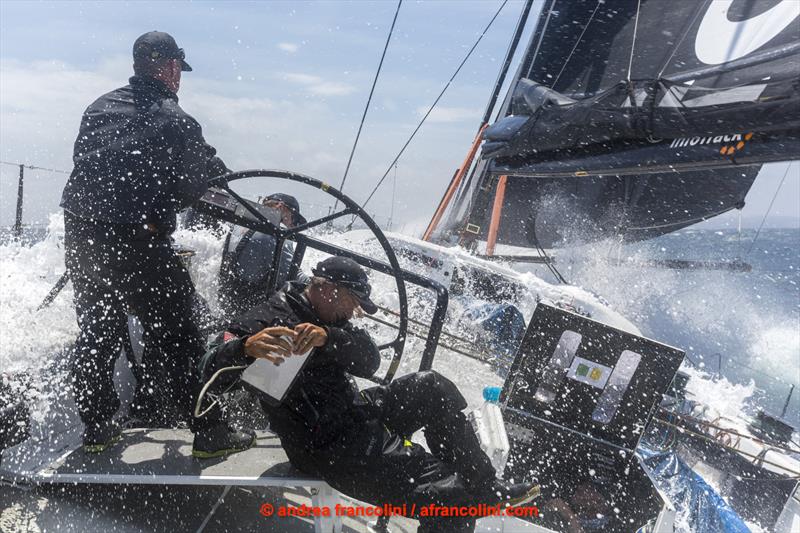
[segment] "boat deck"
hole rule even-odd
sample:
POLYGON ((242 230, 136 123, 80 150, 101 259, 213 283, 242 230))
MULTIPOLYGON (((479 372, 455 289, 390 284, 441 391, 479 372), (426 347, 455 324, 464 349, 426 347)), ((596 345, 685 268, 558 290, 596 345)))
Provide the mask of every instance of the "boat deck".
MULTIPOLYGON (((259 431, 257 443, 251 449, 224 458, 199 460, 191 456, 192 433, 188 430, 158 429, 130 429, 124 431, 122 441, 100 454, 87 454, 79 447, 70 449, 55 460, 38 469, 15 468, 14 456, 5 458, 0 470, 5 478, 24 482, 130 484, 273 486, 302 486, 320 488, 328 487, 324 482, 308 477, 291 466, 276 436, 269 432, 259 431)), ((24 454, 25 449, 16 450, 16 456, 24 454)), ((20 466, 26 463, 16 462, 20 466)))
POLYGON ((191 457, 192 435, 188 430, 158 429, 129 429, 124 431, 121 441, 101 454, 86 454, 73 438, 60 450, 50 448, 44 453, 47 444, 33 439, 3 453, 0 476, 7 485, 0 494, 0 529, 42 531, 67 528, 84 531, 199 530, 275 530, 312 530, 316 531, 365 530, 368 522, 352 520, 345 528, 339 519, 276 515, 280 506, 333 506, 339 502, 338 494, 323 481, 305 475, 290 464, 276 436, 268 431, 257 432, 257 444, 246 451, 220 459, 200 460, 191 457), (260 507, 270 504, 276 516, 264 516, 260 507), (19 488, 32 489, 24 493, 19 488))
MULTIPOLYGON (((366 506, 359 502, 342 498, 323 481, 309 477, 291 466, 276 436, 268 431, 257 432, 257 444, 249 450, 220 459, 198 460, 191 456, 192 434, 187 430, 157 429, 129 429, 124 432, 122 440, 101 454, 85 454, 74 439, 60 449, 51 447, 49 457, 33 439, 3 452, 0 476, 5 486, 0 486, 0 531, 65 531, 126 533, 136 531, 310 531, 368 532, 375 518, 343 516, 340 521, 309 516, 278 516, 278 509, 305 505, 332 508, 338 502, 346 506, 366 506), (273 511, 271 516, 265 516, 261 509, 266 506, 273 511)), ((501 532, 539 531, 532 524, 513 519, 488 519, 479 521, 478 530, 501 532)), ((417 521, 395 515, 390 521, 390 530, 395 533, 416 532, 417 521)))

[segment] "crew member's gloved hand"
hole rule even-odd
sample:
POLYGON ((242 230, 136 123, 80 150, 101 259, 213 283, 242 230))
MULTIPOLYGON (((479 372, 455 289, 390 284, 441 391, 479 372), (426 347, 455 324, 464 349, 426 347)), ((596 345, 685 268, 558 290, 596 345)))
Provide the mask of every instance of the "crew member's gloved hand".
POLYGON ((294 342, 294 353, 299 354, 305 353, 313 347, 324 347, 328 340, 327 331, 322 327, 309 323, 303 323, 295 326, 294 330, 297 335, 294 342))
POLYGON ((249 357, 266 359, 279 366, 284 360, 284 358, 292 355, 294 342, 298 334, 293 330, 282 326, 266 327, 254 335, 249 336, 245 341, 244 346, 244 353, 249 357), (288 336, 291 340, 284 338, 288 336))

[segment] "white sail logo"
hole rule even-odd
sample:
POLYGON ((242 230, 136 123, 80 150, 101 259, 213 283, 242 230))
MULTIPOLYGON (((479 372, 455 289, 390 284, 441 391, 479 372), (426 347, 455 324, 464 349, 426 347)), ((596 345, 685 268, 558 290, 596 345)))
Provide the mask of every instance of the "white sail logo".
POLYGON ((699 136, 679 138, 673 139, 669 148, 678 148, 700 146, 711 144, 727 143, 718 150, 721 155, 733 155, 744 148, 747 142, 753 138, 754 134, 753 131, 745 134, 736 134, 722 135, 703 137, 699 136))
POLYGON ((720 64, 744 57, 766 44, 792 23, 800 14, 800 3, 796 0, 782 0, 778 5, 759 15, 746 20, 735 22, 729 20, 727 14, 734 0, 718 0, 712 1, 698 29, 695 44, 695 54, 701 62, 712 65, 720 64))

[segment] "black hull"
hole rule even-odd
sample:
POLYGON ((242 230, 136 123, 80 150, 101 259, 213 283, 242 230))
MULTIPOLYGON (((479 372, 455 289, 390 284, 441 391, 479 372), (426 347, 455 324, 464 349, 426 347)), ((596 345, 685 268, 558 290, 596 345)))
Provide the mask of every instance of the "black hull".
POLYGON ((698 136, 672 139, 610 143, 578 149, 565 150, 521 158, 509 158, 492 160, 489 165, 489 173, 496 175, 506 175, 530 178, 612 176, 638 176, 660 173, 691 172, 708 169, 725 169, 749 166, 759 166, 765 163, 787 161, 800 158, 800 130, 776 133, 732 133, 725 135, 702 137, 698 136))
MULTIPOLYGON (((553 177, 549 178, 509 177, 506 188, 505 200, 499 226, 498 242, 514 246, 531 247, 537 245, 546 248, 556 247, 566 242, 584 242, 619 236, 627 242, 649 239, 672 232, 743 205, 745 197, 759 170, 759 166, 745 166, 740 168, 711 169, 680 173, 668 172, 623 176, 595 176, 575 178, 553 177)), ((482 236, 486 238, 485 228, 482 236)))

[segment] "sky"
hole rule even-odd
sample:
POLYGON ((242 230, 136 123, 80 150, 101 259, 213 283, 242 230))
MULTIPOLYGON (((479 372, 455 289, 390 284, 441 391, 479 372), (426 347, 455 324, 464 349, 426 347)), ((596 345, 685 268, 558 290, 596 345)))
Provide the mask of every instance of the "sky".
MULTIPOLYGON (((230 168, 237 170, 257 168, 285 169, 306 174, 339 186, 396 6, 395 1, 245 2, 17 2, 2 0, 0 4, 0 160, 70 171, 72 146, 84 108, 100 95, 125 84, 131 73, 131 45, 138 35, 155 29, 173 34, 195 71, 184 74, 179 94, 181 106, 201 123, 205 136, 230 168)), ((501 0, 417 2, 406 0, 402 6, 344 191, 362 203, 500 5, 501 0)), ((384 226, 391 215, 394 228, 410 233, 421 231, 430 218, 455 169, 460 165, 474 138, 522 7, 522 1, 510 0, 367 209, 384 226)), ((760 223, 787 169, 787 176, 769 214, 769 223, 800 226, 800 164, 766 166, 750 191, 743 215, 746 226, 760 223)), ((43 222, 57 209, 66 174, 28 169, 25 184, 25 223, 43 222)), ((13 223, 18 169, 0 164, 0 226, 13 223)), ((323 209, 315 198, 305 199, 303 189, 272 181, 248 185, 251 195, 270 193, 276 188, 297 194, 308 210, 323 209)), ((721 218, 712 224, 730 224, 732 217, 721 218)))

